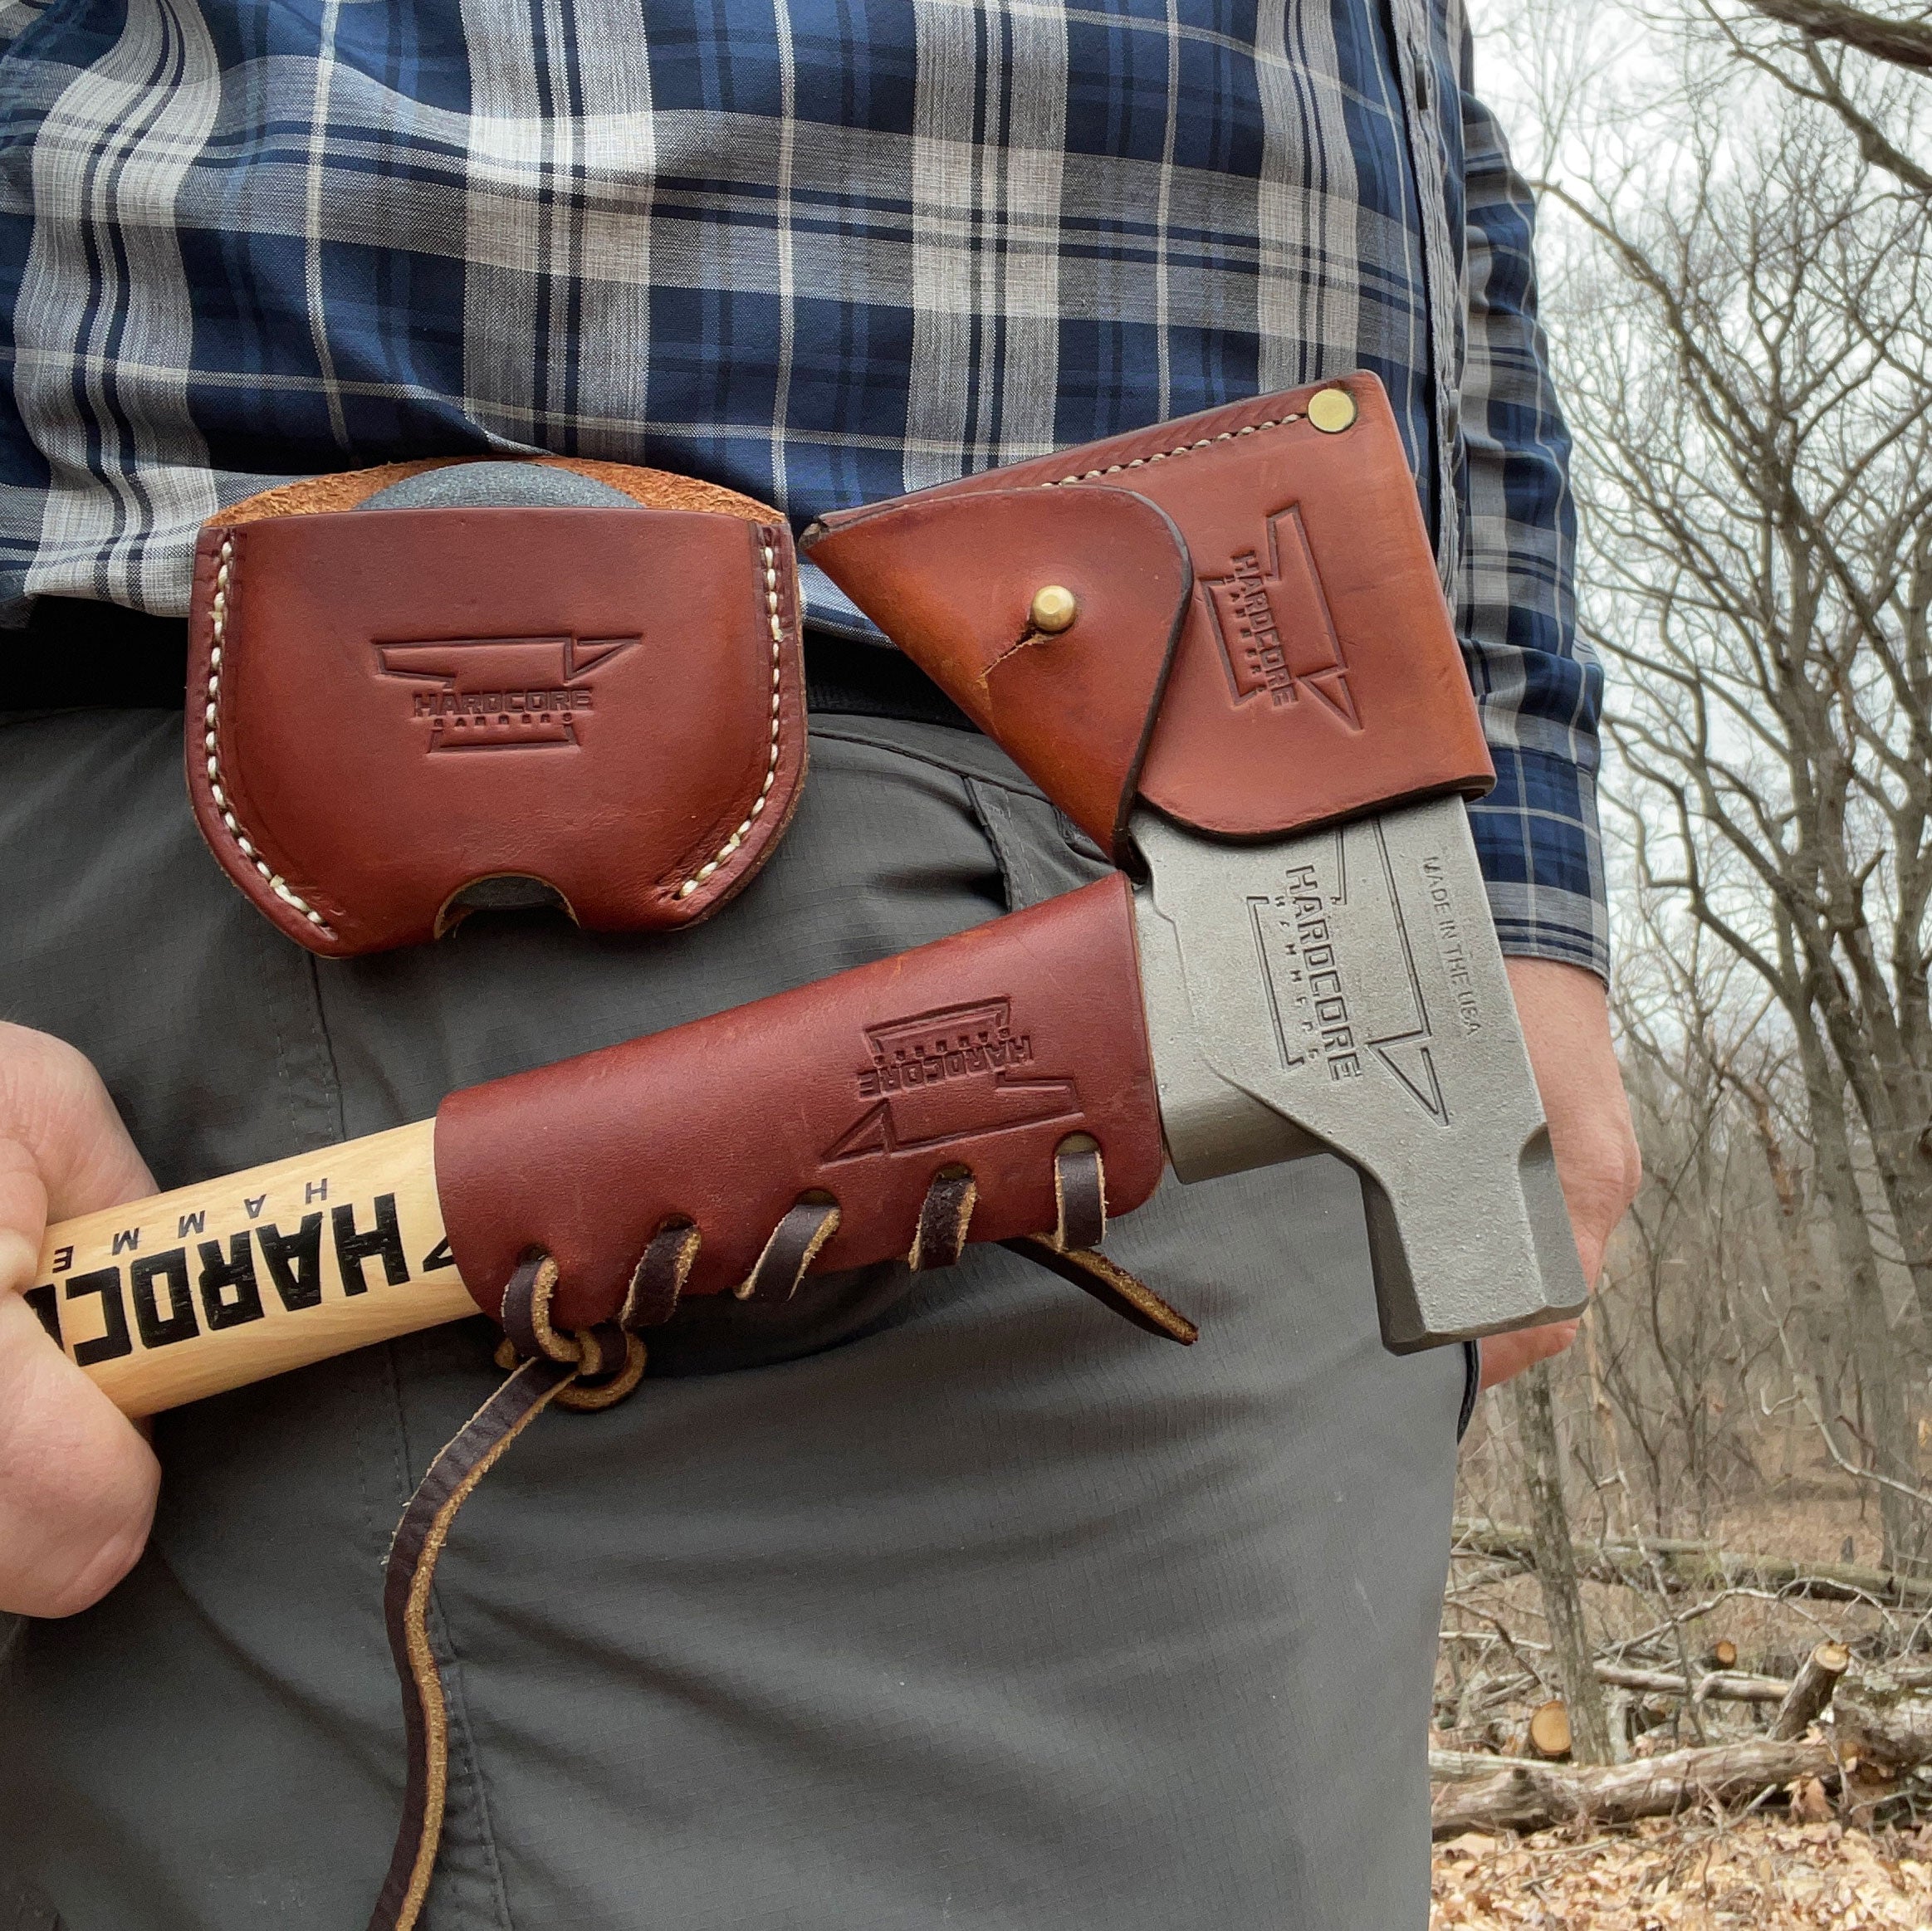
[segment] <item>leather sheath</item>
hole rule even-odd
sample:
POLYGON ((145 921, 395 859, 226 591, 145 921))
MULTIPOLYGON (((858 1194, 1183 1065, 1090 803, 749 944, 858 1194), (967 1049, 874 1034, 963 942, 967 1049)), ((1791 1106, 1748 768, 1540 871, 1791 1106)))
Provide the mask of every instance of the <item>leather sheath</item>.
POLYGON ((695 1223, 702 1241, 685 1293, 731 1292, 750 1278, 767 1237, 802 1198, 829 1199, 841 1210, 838 1229, 813 1264, 834 1270, 905 1256, 912 1247, 922 1202, 941 1169, 969 1168, 978 1189, 969 1238, 994 1241, 1053 1231, 1056 1225, 1054 1154, 1071 1136, 1090 1135, 1103 1157, 1108 1212, 1127 1212, 1151 1195, 1162 1175, 1162 1145, 1126 879, 1118 875, 957 936, 686 1025, 451 1095, 437 1114, 434 1165, 450 1250, 482 1308, 496 1317, 507 1280, 532 1249, 551 1255, 560 1273, 551 1317, 563 1328, 587 1328, 615 1318, 644 1249, 668 1224, 695 1223))
POLYGON ((477 903, 514 903, 554 893, 588 929, 664 929, 702 919, 744 887, 775 843, 795 807, 805 768, 803 675, 793 542, 783 518, 746 498, 692 480, 621 465, 545 460, 536 467, 588 479, 599 506, 361 507, 374 494, 448 464, 415 463, 306 481, 236 505, 205 525, 198 540, 190 633, 188 775, 199 828, 228 875, 282 931, 322 955, 358 954, 432 939, 477 903))
POLYGON ((1482 795, 1494 776, 1393 413, 1378 380, 1362 371, 1338 381, 1259 398, 824 519, 805 532, 800 547, 1084 829, 1117 856, 1137 797, 1182 824, 1214 836, 1267 838, 1439 792, 1482 795), (1073 592, 1077 612, 1069 628, 1048 634, 1030 621, 1034 593, 1049 584, 1073 592), (1309 402, 1322 389, 1345 392, 1353 418, 1331 433, 1309 420, 1309 402))

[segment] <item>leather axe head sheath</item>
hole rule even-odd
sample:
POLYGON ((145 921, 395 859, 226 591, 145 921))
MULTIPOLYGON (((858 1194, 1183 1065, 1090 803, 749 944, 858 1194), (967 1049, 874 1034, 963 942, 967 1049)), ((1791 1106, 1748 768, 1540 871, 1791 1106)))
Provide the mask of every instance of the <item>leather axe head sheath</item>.
POLYGON ((1393 414, 1377 379, 1360 372, 1336 383, 1264 397, 823 519, 806 531, 800 547, 1078 823, 1118 858, 1136 794, 1171 821, 1213 836, 1264 839, 1440 792, 1482 795, 1494 776, 1393 414))

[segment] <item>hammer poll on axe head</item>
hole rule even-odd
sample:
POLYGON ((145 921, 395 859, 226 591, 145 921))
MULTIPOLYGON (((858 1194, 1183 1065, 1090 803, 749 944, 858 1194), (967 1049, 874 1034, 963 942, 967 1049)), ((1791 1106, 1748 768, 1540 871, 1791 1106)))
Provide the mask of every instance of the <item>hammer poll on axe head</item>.
POLYGON ((1444 797, 1261 847, 1210 843, 1150 815, 1132 823, 1151 882, 1135 894, 1136 925, 1166 1146, 1177 1176, 1186 1181, 1330 1151, 1360 1176, 1381 1326, 1386 1345, 1400 1352, 1567 1317, 1580 1311, 1585 1289, 1537 1090, 1485 901, 1464 804, 1444 797))

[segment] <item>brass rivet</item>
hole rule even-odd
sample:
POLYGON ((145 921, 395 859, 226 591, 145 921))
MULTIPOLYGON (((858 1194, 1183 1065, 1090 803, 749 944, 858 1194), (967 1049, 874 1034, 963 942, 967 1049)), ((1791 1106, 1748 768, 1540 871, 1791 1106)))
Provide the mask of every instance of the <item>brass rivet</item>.
POLYGON ((1308 419, 1317 430, 1330 435, 1347 430, 1357 419, 1357 409, 1352 396, 1345 389, 1333 388, 1321 390, 1310 398, 1307 409, 1308 419))
POLYGON ((1078 614, 1078 601, 1073 593, 1063 585, 1049 584, 1034 592, 1030 609, 1030 623, 1035 630, 1051 634, 1064 632, 1072 625, 1078 614))

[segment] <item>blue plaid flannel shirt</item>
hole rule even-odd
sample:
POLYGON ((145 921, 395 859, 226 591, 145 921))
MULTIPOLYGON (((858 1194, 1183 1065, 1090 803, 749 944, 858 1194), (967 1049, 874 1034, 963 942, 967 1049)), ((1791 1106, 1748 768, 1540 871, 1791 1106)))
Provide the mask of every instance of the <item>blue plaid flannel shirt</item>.
MULTIPOLYGON (((680 468, 810 516, 1360 365, 1380 375, 1401 425, 1500 775, 1475 829, 1505 950, 1605 968, 1607 941, 1594 789, 1601 673, 1574 638, 1568 445, 1535 318, 1530 199, 1472 85, 1462 0, 0 0, 0 280, 11 389, 0 410, 0 601, 94 597, 163 614, 185 609, 194 527, 223 503, 296 476, 444 452, 545 451, 680 468)), ((811 623, 851 636, 870 628, 815 571, 805 586, 811 623)))

